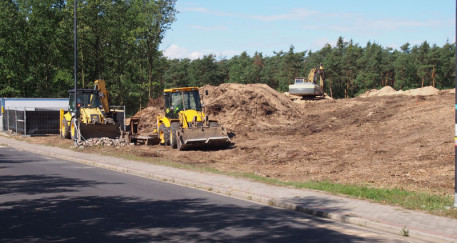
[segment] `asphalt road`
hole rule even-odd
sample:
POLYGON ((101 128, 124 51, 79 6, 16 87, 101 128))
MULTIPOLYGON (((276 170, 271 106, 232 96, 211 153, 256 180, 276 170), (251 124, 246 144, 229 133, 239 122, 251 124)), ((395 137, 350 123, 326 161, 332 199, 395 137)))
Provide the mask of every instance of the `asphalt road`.
POLYGON ((296 212, 280 209, 197 190, 68 161, 60 160, 0 146, 0 242, 7 242, 144 242, 158 241, 175 242, 348 242, 401 242, 406 239, 309 216, 296 212))

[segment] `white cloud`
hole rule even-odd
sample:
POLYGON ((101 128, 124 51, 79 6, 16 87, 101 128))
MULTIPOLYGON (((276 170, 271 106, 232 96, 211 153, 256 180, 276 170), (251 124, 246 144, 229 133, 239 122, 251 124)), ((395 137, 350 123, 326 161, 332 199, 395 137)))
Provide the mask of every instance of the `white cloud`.
MULTIPOLYGON (((341 33, 360 34, 364 35, 376 33, 381 33, 387 31, 413 31, 416 29, 430 28, 436 26, 442 26, 445 22, 434 20, 426 20, 422 21, 403 19, 388 18, 382 19, 371 19, 371 18, 358 15, 351 16, 351 15, 342 15, 338 16, 332 16, 339 21, 331 21, 338 24, 330 24, 326 25, 322 24, 314 25, 304 25, 302 28, 312 30, 326 30, 341 33)), ((328 20, 333 17, 330 15, 325 17, 328 20)))
POLYGON ((317 15, 319 13, 318 11, 310 10, 304 8, 300 8, 294 9, 288 12, 288 13, 272 15, 257 15, 253 16, 229 12, 217 11, 205 8, 197 7, 185 7, 179 10, 185 12, 191 12, 204 13, 218 16, 235 17, 245 19, 253 19, 263 21, 267 21, 290 20, 301 20, 313 16, 317 15))
POLYGON ((177 59, 184 58, 187 54, 189 51, 185 48, 180 47, 177 45, 175 44, 173 44, 166 48, 163 53, 164 55, 165 56, 170 59, 177 59))
POLYGON ((336 42, 334 39, 334 41, 328 40, 330 39, 323 37, 325 38, 321 38, 315 39, 313 40, 311 49, 314 50, 319 50, 323 48, 326 44, 330 44, 331 46, 335 46, 336 42))
POLYGON ((180 11, 195 12, 199 12, 204 13, 209 12, 209 10, 205 8, 195 7, 186 7, 184 8, 180 11))
POLYGON ((227 50, 217 51, 207 49, 203 50, 199 50, 191 51, 186 48, 181 47, 175 44, 173 44, 166 48, 163 52, 164 56, 170 59, 179 59, 188 58, 193 60, 201 58, 206 55, 211 55, 209 54, 215 55, 219 59, 226 58, 224 57, 230 58, 235 55, 237 55, 241 53, 240 51, 231 50, 227 50))
POLYGON ((196 51, 194 51, 188 55, 187 58, 189 58, 193 60, 196 59, 202 58, 205 54, 202 52, 196 51))
POLYGON ((189 26, 194 29, 202 30, 207 31, 212 31, 225 30, 228 28, 225 26, 206 26, 194 25, 189 26))
POLYGON ((205 13, 218 16, 235 16, 235 14, 227 12, 217 11, 211 10, 206 8, 196 7, 186 7, 181 9, 178 11, 186 12, 190 12, 205 13))
POLYGON ((258 15, 251 17, 254 19, 262 21, 268 21, 289 20, 301 20, 315 15, 319 13, 318 12, 302 8, 297 8, 299 9, 294 9, 290 11, 291 12, 285 14, 271 15, 258 15))

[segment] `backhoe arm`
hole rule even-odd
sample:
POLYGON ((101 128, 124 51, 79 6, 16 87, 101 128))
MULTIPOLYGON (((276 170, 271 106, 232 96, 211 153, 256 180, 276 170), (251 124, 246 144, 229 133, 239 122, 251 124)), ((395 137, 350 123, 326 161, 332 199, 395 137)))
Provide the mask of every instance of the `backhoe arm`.
POLYGON ((105 86, 105 81, 103 80, 97 80, 93 83, 95 83, 95 85, 94 89, 98 90, 100 101, 106 114, 108 114, 110 113, 110 109, 108 101, 108 96, 109 94, 105 86))

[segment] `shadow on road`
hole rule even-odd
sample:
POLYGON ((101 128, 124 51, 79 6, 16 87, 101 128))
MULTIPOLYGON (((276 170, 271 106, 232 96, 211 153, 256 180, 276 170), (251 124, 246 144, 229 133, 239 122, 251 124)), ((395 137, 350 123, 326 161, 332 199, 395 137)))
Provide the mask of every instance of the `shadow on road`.
POLYGON ((58 176, 46 175, 0 175, 0 195, 5 194, 9 194, 16 193, 32 195, 34 194, 51 193, 73 192, 78 190, 78 188, 89 187, 107 183, 86 180, 82 180, 75 178, 66 178, 58 176))
MULTIPOLYGON (((137 197, 109 196, 71 196, 51 195, 46 193, 75 191, 83 187, 94 187, 98 182, 71 179, 55 176, 0 176, 1 187, 0 192, 1 196, 16 194, 28 196, 15 200, 0 200, 0 238, 5 242, 27 242, 36 241, 43 242, 72 241, 78 242, 161 241, 177 241, 181 242, 196 241, 256 241, 287 242, 318 241, 322 242, 343 241, 347 242, 358 241, 366 241, 367 239, 343 234, 329 229, 319 228, 305 222, 299 224, 294 220, 298 217, 306 217, 296 213, 258 205, 243 207, 227 204, 213 204, 204 199, 148 200, 137 197)), ((314 218, 312 221, 327 224, 329 222, 314 218)))

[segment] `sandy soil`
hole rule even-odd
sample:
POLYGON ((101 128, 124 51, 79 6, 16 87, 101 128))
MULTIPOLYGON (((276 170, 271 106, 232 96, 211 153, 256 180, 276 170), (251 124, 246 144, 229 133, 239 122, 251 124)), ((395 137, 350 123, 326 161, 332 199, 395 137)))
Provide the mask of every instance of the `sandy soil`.
MULTIPOLYGON (((204 86, 200 91, 209 90, 209 95, 204 97, 205 108, 208 115, 216 119, 233 134, 232 140, 234 144, 229 149, 202 151, 178 151, 162 146, 131 146, 119 148, 104 147, 99 149, 109 153, 114 153, 122 151, 140 156, 156 157, 181 163, 215 168, 222 171, 233 172, 249 172, 286 181, 326 180, 339 183, 354 184, 388 188, 401 188, 417 191, 426 191, 438 194, 454 194, 454 186, 454 93, 449 90, 439 91, 432 87, 400 92, 388 87, 378 90, 371 90, 357 98, 332 100, 328 99, 294 102, 287 96, 261 84, 242 85, 238 84, 224 84, 216 87, 204 86)), ((154 101, 148 108, 136 114, 141 117, 143 132, 148 133, 154 128, 156 115, 161 112, 160 102, 154 101)), ((33 142, 49 144, 61 143, 60 139, 54 136, 27 139, 33 142)))

